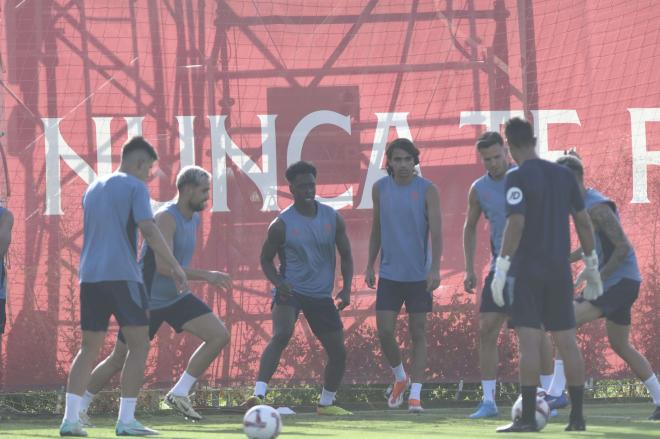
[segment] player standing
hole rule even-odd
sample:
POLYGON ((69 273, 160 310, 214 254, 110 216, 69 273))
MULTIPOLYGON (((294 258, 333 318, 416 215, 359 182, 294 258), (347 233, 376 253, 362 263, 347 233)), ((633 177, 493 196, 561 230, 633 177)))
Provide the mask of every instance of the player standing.
POLYGON ((388 399, 388 406, 394 409, 402 404, 405 390, 410 386, 408 405, 409 411, 418 413, 423 411, 421 404, 421 389, 425 376, 427 356, 426 326, 428 313, 432 311, 433 298, 432 293, 440 284, 440 264, 442 249, 440 199, 437 187, 430 181, 415 174, 415 165, 419 164, 419 151, 410 140, 401 138, 391 142, 386 149, 388 175, 377 181, 372 188, 373 218, 365 280, 368 287, 375 288, 376 280, 374 266, 377 256, 381 253, 376 306, 377 327, 382 350, 392 369, 395 381, 388 399), (406 374, 395 334, 397 317, 404 303, 408 312, 413 354, 411 375, 406 374))

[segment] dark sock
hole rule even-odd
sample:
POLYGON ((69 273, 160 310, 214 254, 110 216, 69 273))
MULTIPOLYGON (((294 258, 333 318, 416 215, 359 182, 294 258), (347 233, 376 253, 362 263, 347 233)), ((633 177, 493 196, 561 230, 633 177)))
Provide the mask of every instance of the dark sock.
POLYGON ((584 389, 584 385, 580 386, 568 386, 568 391, 570 396, 571 404, 570 420, 579 420, 583 419, 583 407, 584 389))
POLYGON ((537 386, 521 386, 522 402, 522 420, 524 423, 531 424, 535 423, 536 399, 536 394, 537 386))

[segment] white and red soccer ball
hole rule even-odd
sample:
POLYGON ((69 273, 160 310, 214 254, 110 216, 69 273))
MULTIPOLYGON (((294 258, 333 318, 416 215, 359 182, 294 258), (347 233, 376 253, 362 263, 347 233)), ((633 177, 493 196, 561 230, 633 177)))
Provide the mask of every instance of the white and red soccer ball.
MULTIPOLYGON (((535 416, 537 427, 539 431, 543 429, 547 423, 550 416, 550 409, 545 399, 546 391, 541 388, 537 388, 535 416)), ((520 395, 512 407, 511 417, 512 415, 512 421, 522 417, 522 395, 520 395)))
POLYGON ((282 422, 279 413, 273 408, 267 405, 258 405, 249 409, 246 413, 243 420, 243 428, 247 437, 251 439, 274 439, 281 433, 282 427, 282 422))

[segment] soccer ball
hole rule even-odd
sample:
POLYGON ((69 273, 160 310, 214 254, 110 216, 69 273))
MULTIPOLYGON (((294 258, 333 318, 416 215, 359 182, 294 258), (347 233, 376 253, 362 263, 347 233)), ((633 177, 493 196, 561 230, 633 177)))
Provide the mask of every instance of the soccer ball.
MULTIPOLYGON (((535 415, 537 427, 539 431, 545 427, 550 415, 550 409, 544 397, 546 393, 544 389, 539 388, 537 391, 536 402, 536 410, 535 415)), ((512 407, 512 421, 522 417, 522 395, 520 395, 512 407)))
POLYGON ((243 421, 243 426, 246 436, 251 439, 274 439, 279 435, 282 429, 282 422, 279 413, 274 409, 267 405, 257 405, 248 410, 245 415, 243 421))

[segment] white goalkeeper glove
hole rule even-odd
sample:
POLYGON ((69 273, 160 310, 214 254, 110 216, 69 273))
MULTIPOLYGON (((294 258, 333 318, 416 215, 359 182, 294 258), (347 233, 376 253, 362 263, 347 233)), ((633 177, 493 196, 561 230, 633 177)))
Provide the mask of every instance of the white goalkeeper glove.
POLYGON ((575 282, 575 287, 578 288, 586 281, 586 285, 582 294, 586 300, 595 300, 603 294, 603 288, 602 281, 598 267, 598 257, 594 249, 590 255, 584 255, 582 259, 585 265, 583 269, 578 275, 575 282))
POLYGON ((504 289, 506 282, 507 274, 511 264, 509 256, 502 257, 498 256, 496 260, 494 276, 491 282, 491 292, 494 303, 501 308, 505 305, 504 293, 504 289))

